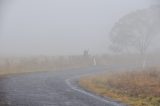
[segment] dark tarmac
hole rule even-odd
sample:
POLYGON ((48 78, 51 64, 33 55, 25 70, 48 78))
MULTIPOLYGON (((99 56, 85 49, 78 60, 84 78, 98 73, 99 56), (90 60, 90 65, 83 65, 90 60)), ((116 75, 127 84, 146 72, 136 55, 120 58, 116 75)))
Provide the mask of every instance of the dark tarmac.
POLYGON ((103 99, 103 98, 96 96, 93 94, 88 93, 82 89, 78 87, 74 81, 70 80, 77 76, 78 76, 103 72, 104 69, 96 67, 91 67, 93 68, 81 69, 76 69, 68 70, 53 72, 49 72, 31 73, 22 75, 11 75, 0 79, 0 106, 122 106, 124 105, 108 100, 108 101, 103 99))

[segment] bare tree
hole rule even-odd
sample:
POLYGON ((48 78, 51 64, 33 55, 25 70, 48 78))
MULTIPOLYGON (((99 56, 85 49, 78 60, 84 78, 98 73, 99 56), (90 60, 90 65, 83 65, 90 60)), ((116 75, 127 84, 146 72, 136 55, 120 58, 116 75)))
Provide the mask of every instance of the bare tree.
POLYGON ((146 53, 149 47, 152 42, 152 39, 159 33, 160 21, 160 8, 159 6, 155 6, 147 9, 139 10, 138 10, 127 15, 121 18, 114 26, 111 31, 110 35, 111 43, 110 47, 112 51, 121 52, 135 52, 135 51, 139 52, 143 59, 143 64, 142 62, 143 68, 145 68, 146 60, 146 53))

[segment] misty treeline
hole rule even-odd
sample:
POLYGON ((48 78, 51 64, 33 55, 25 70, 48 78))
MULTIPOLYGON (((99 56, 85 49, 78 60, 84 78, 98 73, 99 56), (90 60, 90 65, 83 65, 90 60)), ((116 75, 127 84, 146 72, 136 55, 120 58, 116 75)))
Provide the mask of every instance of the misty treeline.
MULTIPOLYGON (((132 54, 114 55, 105 54, 105 55, 90 56, 92 55, 85 56, 83 55, 67 56, 45 56, 19 57, 1 57, 0 60, 0 74, 17 73, 29 72, 44 71, 52 71, 69 69, 80 68, 84 68, 92 66, 95 66, 94 62, 94 58, 96 61, 96 65, 99 66, 124 65, 131 65, 129 64, 136 66, 136 65, 138 66, 142 59, 139 55, 132 54)), ((160 52, 158 53, 156 53, 147 55, 148 59, 148 63, 147 61, 148 66, 155 67, 155 66, 157 67, 160 61, 160 52)))

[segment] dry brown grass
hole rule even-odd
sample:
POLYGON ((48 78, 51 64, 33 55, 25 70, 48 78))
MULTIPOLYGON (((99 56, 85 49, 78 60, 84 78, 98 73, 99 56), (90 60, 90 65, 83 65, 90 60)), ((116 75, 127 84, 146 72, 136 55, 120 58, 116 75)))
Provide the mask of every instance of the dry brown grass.
POLYGON ((108 78, 106 82, 106 85, 109 87, 119 90, 123 93, 125 93, 131 96, 138 97, 154 96, 158 97, 159 96, 160 98, 160 71, 151 69, 152 70, 147 71, 131 72, 127 72, 119 74, 116 74, 116 78, 113 76, 108 78))
POLYGON ((69 57, 62 56, 58 57, 42 56, 38 57, 40 56, 36 57, 16 57, 0 58, 0 76, 5 75, 11 74, 24 73, 33 72, 50 71, 64 70, 71 69, 82 68, 87 67, 92 65, 91 60, 90 58, 86 58, 82 56, 67 56, 69 57))
POLYGON ((81 79, 79 83, 80 83, 81 86, 88 90, 100 95, 105 96, 111 97, 119 101, 121 101, 134 106, 160 106, 160 71, 152 68, 152 69, 147 70, 143 71, 138 71, 126 72, 103 75, 87 77, 81 79))

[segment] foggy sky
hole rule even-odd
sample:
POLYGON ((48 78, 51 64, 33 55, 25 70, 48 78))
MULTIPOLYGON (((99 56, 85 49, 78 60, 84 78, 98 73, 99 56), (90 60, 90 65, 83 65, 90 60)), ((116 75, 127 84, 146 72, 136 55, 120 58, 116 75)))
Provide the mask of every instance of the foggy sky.
POLYGON ((140 9, 146 8, 151 5, 156 4, 156 0, 95 0, 10 0, 3 5, 1 21, 0 47, 0 55, 66 55, 79 54, 83 53, 83 49, 89 49, 91 54, 101 54, 107 52, 107 47, 109 43, 108 38, 108 34, 111 28, 118 19, 130 12, 140 9))

